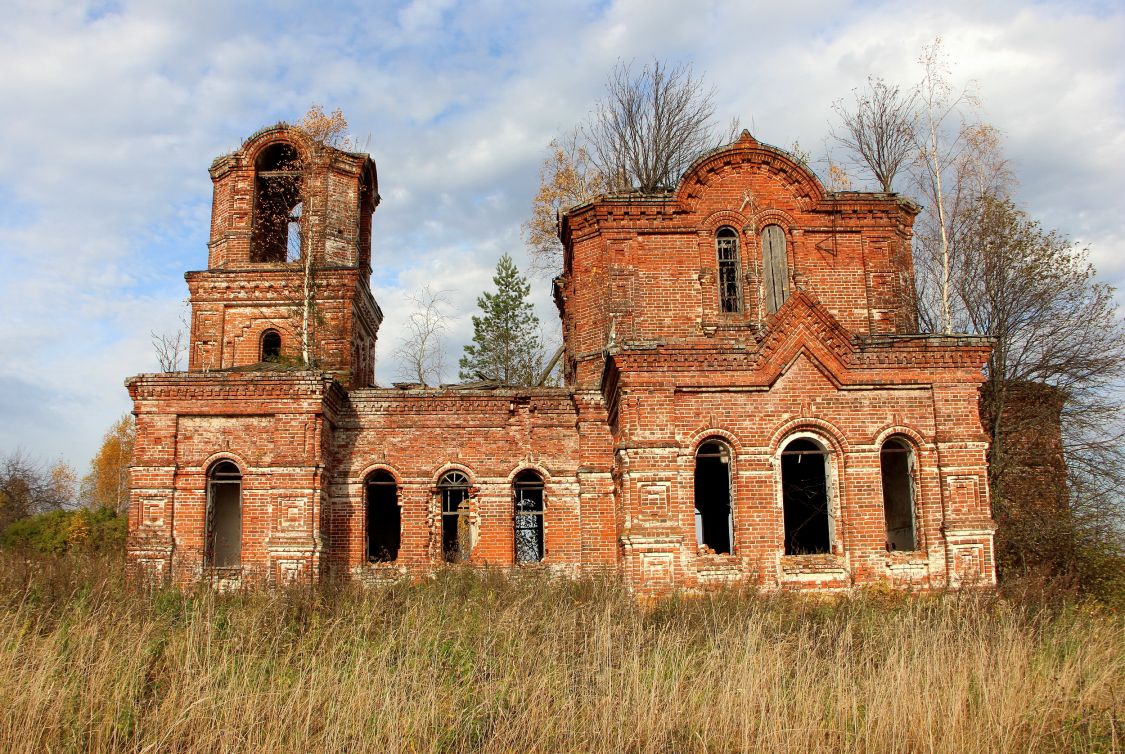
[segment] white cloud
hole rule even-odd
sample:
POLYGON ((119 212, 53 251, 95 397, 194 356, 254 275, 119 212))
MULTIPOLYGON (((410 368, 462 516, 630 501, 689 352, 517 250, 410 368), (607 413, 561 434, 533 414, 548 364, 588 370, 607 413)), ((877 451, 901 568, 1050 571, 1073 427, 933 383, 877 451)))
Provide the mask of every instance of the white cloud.
MULTIPOLYGON (((916 80, 918 47, 938 33, 944 35, 958 81, 976 80, 986 118, 1003 131, 1026 207, 1043 222, 1092 245, 1095 259, 1110 281, 1125 275, 1125 239, 1118 211, 1125 186, 1125 106, 1118 40, 1125 38, 1125 13, 1058 3, 868 3, 633 0, 514 7, 498 0, 469 3, 429 0, 357 10, 354 6, 283 4, 267 14, 255 3, 206 1, 189 4, 46 2, 12 8, 0 29, 0 98, 8 114, 0 144, 0 196, 8 211, 0 216, 0 384, 27 400, 0 402, 0 453, 18 443, 43 456, 62 454, 84 466, 108 424, 127 406, 122 379, 154 366, 147 333, 176 326, 184 270, 204 266, 210 197, 209 162, 261 126, 298 115, 312 102, 343 109, 378 163, 382 203, 374 218, 373 289, 386 315, 379 346, 379 380, 394 378, 388 357, 401 335, 409 295, 426 283, 449 290, 457 316, 448 335, 452 379, 460 346, 472 336, 469 317, 502 252, 527 268, 519 232, 537 183, 538 162, 545 142, 586 115, 599 93, 604 73, 618 58, 690 60, 717 87, 721 118, 737 115, 761 139, 787 148, 796 139, 818 157, 833 102, 872 73, 907 84, 916 80)), ((557 321, 547 282, 539 280, 532 295, 548 330, 557 321)))

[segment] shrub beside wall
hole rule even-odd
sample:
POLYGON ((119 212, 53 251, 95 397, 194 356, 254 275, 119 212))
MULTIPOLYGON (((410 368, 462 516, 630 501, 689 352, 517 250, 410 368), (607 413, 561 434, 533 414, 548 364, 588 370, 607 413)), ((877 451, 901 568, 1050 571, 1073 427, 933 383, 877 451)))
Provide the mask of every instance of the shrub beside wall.
POLYGON ((86 509, 70 510, 55 510, 16 521, 0 532, 0 547, 11 550, 49 554, 63 554, 69 552, 83 552, 114 553, 123 551, 126 533, 126 517, 108 508, 95 511, 86 509))

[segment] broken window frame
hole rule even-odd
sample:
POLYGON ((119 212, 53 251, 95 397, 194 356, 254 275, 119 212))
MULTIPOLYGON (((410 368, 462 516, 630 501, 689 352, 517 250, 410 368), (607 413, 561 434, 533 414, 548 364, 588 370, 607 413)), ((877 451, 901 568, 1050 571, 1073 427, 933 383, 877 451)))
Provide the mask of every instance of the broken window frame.
POLYGON ((740 280, 741 268, 738 231, 729 226, 722 226, 715 233, 715 245, 717 265, 717 277, 720 311, 724 313, 740 313, 742 309, 742 300, 740 280))
POLYGON ((208 568, 237 568, 241 566, 242 543, 242 489, 243 475, 237 464, 225 458, 214 463, 207 472, 204 563, 208 568), (237 533, 235 537, 234 559, 230 559, 226 547, 220 547, 232 536, 231 532, 220 533, 220 526, 230 526, 219 521, 220 496, 231 488, 235 488, 235 509, 237 516, 237 533))
POLYGON ((917 457, 913 443, 903 437, 895 435, 887 439, 880 448, 880 474, 884 520, 885 546, 888 552, 916 552, 919 548, 916 503, 916 467, 917 457), (888 456, 905 457, 905 464, 892 472, 898 474, 899 492, 905 492, 905 500, 899 499, 891 503, 888 502, 888 456), (899 526, 892 530, 892 507, 898 515, 893 518, 909 521, 909 528, 899 526), (905 532, 907 539, 903 540, 891 532, 905 532), (909 545, 901 548, 900 543, 909 545), (900 510, 904 505, 907 511, 900 510))
POLYGON ((304 249, 303 216, 304 170, 299 151, 293 145, 286 142, 276 142, 264 148, 255 161, 254 198, 250 261, 269 263, 291 263, 301 258, 291 258, 291 247, 295 245, 299 254, 304 249), (294 224, 298 227, 295 240, 291 231, 294 224))
POLYGON ((394 476, 386 469, 377 469, 369 474, 364 484, 365 508, 365 548, 367 561, 373 563, 389 563, 397 561, 401 545, 401 503, 398 484, 394 476), (376 501, 377 493, 385 493, 390 490, 390 500, 376 501), (381 502, 386 520, 380 519, 377 504, 381 502))
POLYGON ((472 546, 470 526, 470 481, 465 471, 451 470, 442 475, 438 483, 441 544, 441 558, 448 563, 467 563, 470 559, 472 546))
POLYGON ((526 564, 542 562, 545 556, 545 489, 543 477, 536 471, 529 469, 520 472, 513 481, 514 531, 514 559, 517 564, 526 564))
POLYGON ((260 362, 278 362, 281 358, 282 339, 280 333, 275 329, 271 328, 264 331, 260 338, 260 362))
POLYGON ((693 496, 695 531, 697 548, 702 550, 705 546, 717 554, 735 554, 734 502, 732 450, 727 443, 711 437, 700 444, 695 454, 693 481, 693 496), (718 459, 725 472, 725 505, 721 502, 717 505, 711 502, 701 507, 701 492, 700 488, 701 458, 705 462, 709 459, 718 459), (725 532, 725 547, 721 541, 725 532))
POLYGON ((828 445, 815 436, 799 435, 787 440, 779 454, 783 533, 783 552, 785 556, 802 555, 825 555, 835 553, 836 529, 832 475, 831 452, 828 445), (789 469, 809 461, 816 462, 822 464, 823 481, 791 479, 789 469), (823 527, 823 533, 808 530, 810 526, 819 529, 823 527), (806 541, 798 542, 803 531, 806 541), (816 502, 814 498, 823 496, 822 502, 816 502), (817 491, 816 487, 823 487, 822 493, 817 491), (810 547, 809 539, 815 540, 810 547))

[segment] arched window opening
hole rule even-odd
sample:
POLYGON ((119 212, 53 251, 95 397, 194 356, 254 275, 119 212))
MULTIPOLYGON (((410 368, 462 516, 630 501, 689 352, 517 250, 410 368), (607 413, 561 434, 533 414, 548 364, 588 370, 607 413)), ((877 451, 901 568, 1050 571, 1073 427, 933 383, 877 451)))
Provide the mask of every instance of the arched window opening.
POLYGON ((298 261, 302 259, 302 240, 301 223, 303 208, 303 202, 298 201, 296 205, 290 209, 287 224, 287 236, 286 241, 287 261, 292 262, 298 261))
POLYGON ((393 476, 385 471, 376 471, 369 476, 366 485, 366 523, 367 557, 370 562, 392 562, 397 560, 401 537, 401 518, 397 486, 393 476))
POLYGON ((451 471, 443 475, 438 485, 441 498, 442 553, 445 561, 453 563, 469 562, 472 547, 471 526, 469 512, 469 480, 463 472, 451 471))
POLYGON ((208 475, 205 561, 208 566, 219 568, 238 567, 241 562, 241 537, 242 533, 241 496, 242 475, 235 463, 228 461, 220 461, 213 466, 208 475))
POLYGON ((788 296, 789 288, 788 263, 784 230, 779 225, 769 224, 762 230, 763 294, 766 307, 769 313, 777 312, 788 296))
POLYGON ((914 455, 911 445, 901 439, 893 438, 885 442, 880 451, 880 458, 887 550, 912 551, 917 548, 915 529, 913 472, 914 468, 914 455))
POLYGON ((727 445, 717 441, 708 441, 701 445, 696 454, 694 487, 696 541, 700 548, 706 547, 718 554, 729 554, 733 552, 733 522, 730 467, 731 453, 727 445))
POLYGON ((718 266, 718 279, 721 311, 725 313, 733 313, 740 312, 742 308, 739 281, 739 270, 740 266, 738 244, 738 236, 735 230, 729 227, 722 227, 716 234, 716 250, 718 266))
POLYGON ((536 472, 528 470, 520 473, 514 483, 515 513, 515 557, 517 563, 540 562, 544 557, 544 486, 542 478, 536 472))
POLYGON ((285 262, 290 259, 290 247, 295 243, 299 257, 301 245, 301 197, 303 172, 299 154, 295 148, 286 143, 276 143, 264 149, 257 159, 255 166, 255 194, 253 231, 251 247, 251 260, 259 262, 285 262))
POLYGON ((781 453, 784 535, 784 551, 786 555, 829 553, 831 549, 831 527, 828 482, 828 453, 822 446, 810 439, 800 438, 789 443, 781 453))
POLYGON ((277 330, 269 329, 264 332, 261 337, 261 356, 260 360, 264 362, 275 362, 280 360, 281 354, 281 337, 277 330))

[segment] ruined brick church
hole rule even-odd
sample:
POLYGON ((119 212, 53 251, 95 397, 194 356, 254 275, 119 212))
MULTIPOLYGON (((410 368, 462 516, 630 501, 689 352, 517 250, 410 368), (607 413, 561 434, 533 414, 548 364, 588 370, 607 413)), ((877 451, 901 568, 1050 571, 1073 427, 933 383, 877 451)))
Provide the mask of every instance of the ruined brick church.
POLYGON ((568 211, 560 220, 565 266, 553 286, 564 338, 562 387, 379 387, 374 384, 374 350, 382 313, 370 290, 372 218, 381 196, 371 157, 325 147, 284 124, 263 130, 211 165, 214 194, 207 269, 187 274, 192 314, 188 371, 139 375, 126 381, 138 422, 129 511, 128 563, 132 573, 179 583, 208 579, 227 584, 280 583, 331 576, 371 581, 418 576, 451 562, 573 574, 616 571, 641 594, 746 582, 766 589, 839 589, 867 583, 922 588, 994 583, 993 536, 978 392, 990 346, 987 338, 918 334, 910 237, 917 206, 893 194, 827 191, 803 163, 749 136, 701 156, 669 193, 603 196, 568 211))

